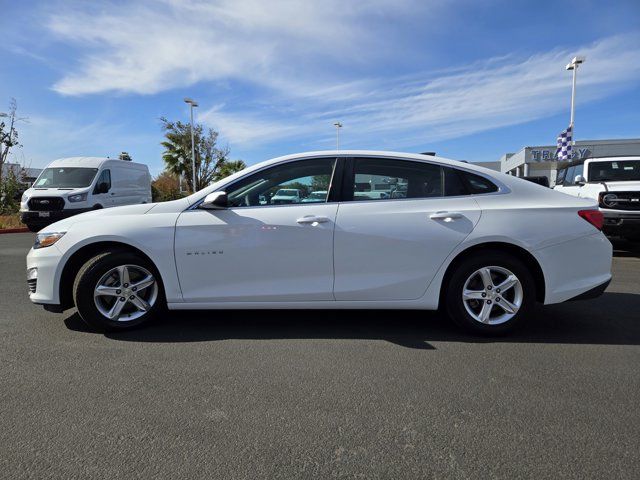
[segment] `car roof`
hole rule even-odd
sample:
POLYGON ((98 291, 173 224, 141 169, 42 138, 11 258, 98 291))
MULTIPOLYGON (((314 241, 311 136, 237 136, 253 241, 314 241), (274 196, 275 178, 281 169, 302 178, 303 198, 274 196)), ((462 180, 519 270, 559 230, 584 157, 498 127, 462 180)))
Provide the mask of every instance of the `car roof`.
POLYGON ((640 160, 640 156, 603 156, 599 157, 591 157, 584 160, 585 161, 613 161, 636 160, 640 160))
POLYGON ((380 158, 403 160, 412 160, 435 163, 446 165, 481 174, 505 183, 510 182, 510 177, 499 172, 467 162, 458 161, 441 157, 414 153, 368 150, 326 150, 324 151, 313 151, 291 154, 278 157, 255 164, 245 169, 215 183, 206 188, 187 197, 189 203, 192 204, 200 200, 203 196, 216 190, 220 185, 232 182, 241 177, 270 166, 295 160, 303 161, 329 157, 357 157, 380 158))
POLYGON ((105 162, 116 163, 119 165, 129 165, 136 166, 132 168, 148 167, 144 164, 123 160, 116 159, 105 157, 90 157, 69 157, 57 159, 51 162, 47 167, 57 168, 58 167, 75 167, 96 168, 100 168, 105 162))

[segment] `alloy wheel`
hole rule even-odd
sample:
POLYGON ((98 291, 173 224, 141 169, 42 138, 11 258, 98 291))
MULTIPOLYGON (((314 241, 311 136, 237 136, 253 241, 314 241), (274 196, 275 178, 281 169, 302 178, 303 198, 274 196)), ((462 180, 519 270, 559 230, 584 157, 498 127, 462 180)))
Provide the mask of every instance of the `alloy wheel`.
POLYGON ((498 266, 487 266, 477 270, 470 275, 465 282, 462 293, 462 300, 467 313, 477 322, 490 325, 498 325, 509 321, 518 313, 523 301, 523 290, 521 282, 516 275, 506 268, 498 266))
POLYGON ((111 269, 103 275, 97 283, 94 290, 94 303, 99 312, 108 320, 122 322, 136 320, 147 313, 152 308, 158 298, 158 283, 152 274, 146 269, 137 265, 122 265, 111 269))

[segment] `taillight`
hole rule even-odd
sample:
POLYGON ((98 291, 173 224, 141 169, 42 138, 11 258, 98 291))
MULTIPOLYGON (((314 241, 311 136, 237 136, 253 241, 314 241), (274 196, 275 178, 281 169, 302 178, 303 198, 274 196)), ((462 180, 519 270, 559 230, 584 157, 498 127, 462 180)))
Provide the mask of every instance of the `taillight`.
POLYGON ((602 229, 604 222, 604 217, 603 213, 598 210, 578 210, 578 215, 587 221, 599 230, 603 230, 602 229))

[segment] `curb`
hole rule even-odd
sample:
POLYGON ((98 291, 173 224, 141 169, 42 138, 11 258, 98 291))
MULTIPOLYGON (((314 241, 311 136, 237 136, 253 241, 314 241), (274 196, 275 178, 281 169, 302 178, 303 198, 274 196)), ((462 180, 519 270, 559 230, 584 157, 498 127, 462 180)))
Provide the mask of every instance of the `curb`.
POLYGON ((29 229, 25 227, 21 227, 23 228, 2 229, 0 229, 0 234, 18 233, 22 233, 29 232, 29 229))

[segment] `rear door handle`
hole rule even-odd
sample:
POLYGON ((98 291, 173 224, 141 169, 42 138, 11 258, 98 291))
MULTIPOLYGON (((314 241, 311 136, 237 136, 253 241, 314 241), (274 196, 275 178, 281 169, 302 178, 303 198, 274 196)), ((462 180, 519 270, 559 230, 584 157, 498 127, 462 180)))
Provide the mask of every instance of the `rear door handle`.
POLYGON ((454 212, 440 211, 430 215, 430 218, 434 220, 439 220, 450 221, 455 219, 459 219, 465 216, 460 212, 454 212))
POLYGON ((309 215, 297 219, 297 223, 302 224, 316 224, 329 222, 330 220, 329 218, 324 216, 319 216, 309 215))

